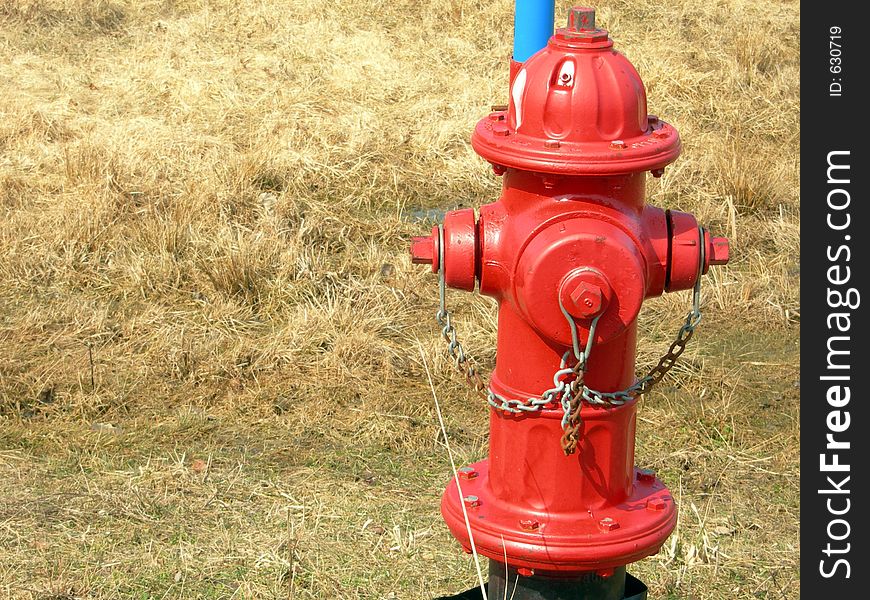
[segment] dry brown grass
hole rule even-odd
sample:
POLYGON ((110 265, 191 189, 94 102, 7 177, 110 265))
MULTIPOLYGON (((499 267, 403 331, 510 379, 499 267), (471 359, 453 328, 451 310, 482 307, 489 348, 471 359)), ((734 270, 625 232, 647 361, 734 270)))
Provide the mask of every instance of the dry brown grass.
MULTIPOLYGON (((476 205, 496 199, 500 184, 466 142, 475 120, 505 98, 511 2, 352 0, 344 3, 268 0, 4 0, 0 5, 0 434, 0 597, 44 599, 138 597, 424 598, 474 585, 473 568, 441 524, 437 503, 449 472, 415 340, 420 339, 434 375, 457 460, 477 459, 486 452, 486 410, 448 371, 434 327, 435 281, 406 258, 407 238, 428 226, 410 218, 414 210, 476 205)), ((680 368, 642 407, 637 463, 657 469, 680 498, 679 528, 661 554, 633 566, 658 598, 788 598, 798 593, 798 468, 798 4, 741 0, 611 0, 599 3, 599 17, 645 78, 652 111, 680 127, 685 154, 650 190, 651 203, 695 212, 701 221, 731 236, 735 257, 706 284, 704 324, 680 368)), ((493 364, 494 312, 491 302, 456 292, 449 297, 479 363, 493 364)), ((651 302, 643 315, 642 366, 654 361, 684 314, 688 298, 681 294, 651 302)))

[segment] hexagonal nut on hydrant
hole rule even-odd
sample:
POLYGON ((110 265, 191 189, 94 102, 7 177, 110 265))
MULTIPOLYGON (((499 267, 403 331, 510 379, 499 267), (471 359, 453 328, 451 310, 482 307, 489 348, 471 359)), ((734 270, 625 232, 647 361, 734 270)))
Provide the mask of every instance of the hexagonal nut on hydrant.
POLYGON ((477 478, 479 474, 473 467, 467 466, 462 466, 457 471, 458 476, 462 479, 469 480, 477 478))
POLYGON ((521 519, 519 522, 520 528, 525 531, 533 531, 538 530, 540 526, 540 522, 534 519, 521 519))
POLYGON ((646 505, 647 510, 658 512, 659 511, 664 511, 667 507, 667 503, 664 499, 659 497, 648 499, 646 505))
POLYGON ((573 291, 570 292, 569 296, 574 306, 568 311, 576 316, 584 318, 591 318, 597 315, 602 311, 604 303, 603 293, 599 286, 586 282, 580 282, 573 291))
POLYGON ((610 517, 605 517, 599 521, 598 526, 600 531, 604 532, 608 532, 613 531, 619 528, 619 523, 614 519, 610 517))
POLYGON ((466 507, 471 508, 476 508, 480 506, 481 502, 478 496, 474 495, 467 495, 463 497, 463 501, 466 507))

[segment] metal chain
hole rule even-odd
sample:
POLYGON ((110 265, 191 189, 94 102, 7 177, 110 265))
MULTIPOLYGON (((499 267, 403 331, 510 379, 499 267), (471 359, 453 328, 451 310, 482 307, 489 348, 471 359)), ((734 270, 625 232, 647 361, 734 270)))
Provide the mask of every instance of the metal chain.
MULTIPOLYGON (((558 403, 566 412, 577 392, 575 382, 582 382, 588 357, 590 353, 598 318, 596 316, 590 327, 590 334, 584 351, 580 351, 573 320, 571 322, 574 340, 575 360, 575 366, 567 367, 570 351, 564 354, 560 362, 560 367, 554 374, 552 379, 554 387, 547 390, 537 397, 530 397, 524 400, 508 399, 501 395, 496 393, 490 388, 487 392, 487 402, 496 409, 514 413, 533 412, 541 409, 547 405, 558 403)), ((564 430, 566 421, 563 417, 562 425, 564 430)))
POLYGON ((563 433, 561 440, 561 445, 564 453, 569 456, 575 452, 579 443, 582 424, 581 410, 583 402, 596 406, 608 408, 622 405, 640 395, 646 394, 672 369, 683 352, 701 320, 700 303, 700 285, 705 261, 704 232, 699 226, 700 241, 699 270, 693 290, 692 308, 665 355, 660 358, 658 362, 646 375, 624 390, 613 392, 601 392, 590 388, 584 384, 582 379, 571 383, 578 388, 572 396, 572 401, 567 407, 563 405, 565 413, 562 421, 563 433))
POLYGON ((477 370, 471 363, 462 345, 457 339, 457 332, 452 323, 452 317, 446 306, 446 286, 444 264, 444 236, 443 225, 438 226, 439 241, 439 309, 435 317, 441 328, 442 336, 448 344, 447 351, 456 368, 465 378, 470 387, 496 409, 512 413, 535 412, 548 405, 557 404, 563 409, 561 446, 566 455, 574 454, 579 443, 582 426, 581 408, 583 403, 606 408, 620 406, 650 391, 674 367, 701 320, 700 303, 700 285, 705 261, 704 230, 699 226, 699 270, 693 290, 693 301, 691 309, 667 352, 646 375, 624 390, 613 392, 602 392, 589 388, 584 382, 587 365, 600 315, 592 319, 585 347, 581 350, 575 322, 559 300, 560 309, 568 322, 572 335, 572 347, 575 363, 572 367, 568 367, 571 349, 562 356, 559 369, 553 375, 553 387, 536 397, 530 397, 524 400, 506 398, 488 388, 477 370))
POLYGON ((585 358, 591 349, 591 343, 598 320, 597 316, 593 321, 590 328, 590 337, 584 352, 579 351, 579 342, 573 320, 561 304, 560 299, 560 306, 571 327, 576 365, 572 368, 567 367, 570 351, 563 355, 560 366, 553 376, 554 387, 544 392, 540 396, 523 400, 508 399, 489 389, 477 370, 470 362, 461 343, 457 338, 457 332, 452 323, 452 316, 446 307, 446 285, 444 269, 444 260, 443 225, 438 226, 439 243, 439 309, 436 314, 436 319, 440 326, 442 336, 447 343, 447 352, 455 367, 465 378, 469 386, 492 406, 497 409, 513 413, 534 412, 549 404, 559 403, 563 408, 567 406, 571 397, 570 382, 575 379, 586 362, 585 358))

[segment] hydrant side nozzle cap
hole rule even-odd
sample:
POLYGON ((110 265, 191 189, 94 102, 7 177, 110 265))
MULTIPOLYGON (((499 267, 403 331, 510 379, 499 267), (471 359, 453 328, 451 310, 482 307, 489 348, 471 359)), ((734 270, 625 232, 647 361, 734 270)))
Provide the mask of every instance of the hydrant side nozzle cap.
POLYGON ((424 237, 416 237, 412 238, 411 248, 412 262, 414 264, 432 264, 434 260, 434 256, 432 239, 429 235, 424 237))
POLYGON ((411 241, 410 251, 411 255, 411 262, 414 264, 428 264, 432 265, 432 271, 437 273, 439 267, 437 226, 431 236, 419 237, 413 237, 411 241))
POLYGON ((729 240, 724 237, 714 237, 709 235, 709 242, 707 245, 707 261, 708 265, 723 265, 728 263, 730 256, 730 251, 729 240))

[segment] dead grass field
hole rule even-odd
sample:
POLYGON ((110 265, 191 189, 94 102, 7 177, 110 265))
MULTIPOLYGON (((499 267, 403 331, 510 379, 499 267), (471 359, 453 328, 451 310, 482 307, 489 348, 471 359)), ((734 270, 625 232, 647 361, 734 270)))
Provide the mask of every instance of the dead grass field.
MULTIPOLYGON (((452 444, 463 462, 486 454, 487 410, 448 369, 434 325, 436 281, 407 258, 407 239, 432 225, 413 218, 422 211, 493 202, 501 185, 468 145, 471 128, 491 105, 505 102, 513 4, 498 1, 276 0, 2 0, 0 15, 0 597, 41 599, 104 598, 427 598, 473 585, 473 566, 444 528, 437 507, 449 471, 418 347, 431 365, 452 444)), ((651 111, 678 126, 684 139, 684 156, 649 188, 650 203, 692 211, 712 229, 732 237, 733 260, 706 280, 703 323, 675 374, 641 404, 637 464, 656 469, 680 500, 679 527, 661 553, 632 567, 658 599, 793 598, 798 594, 799 284, 799 8, 797 2, 734 0, 604 0, 597 14, 646 81, 651 111)), ((449 296, 468 346, 486 370, 494 360, 495 311, 491 301, 457 291, 449 296)), ((642 318, 640 372, 667 346, 690 302, 683 292, 648 303, 642 318)))

